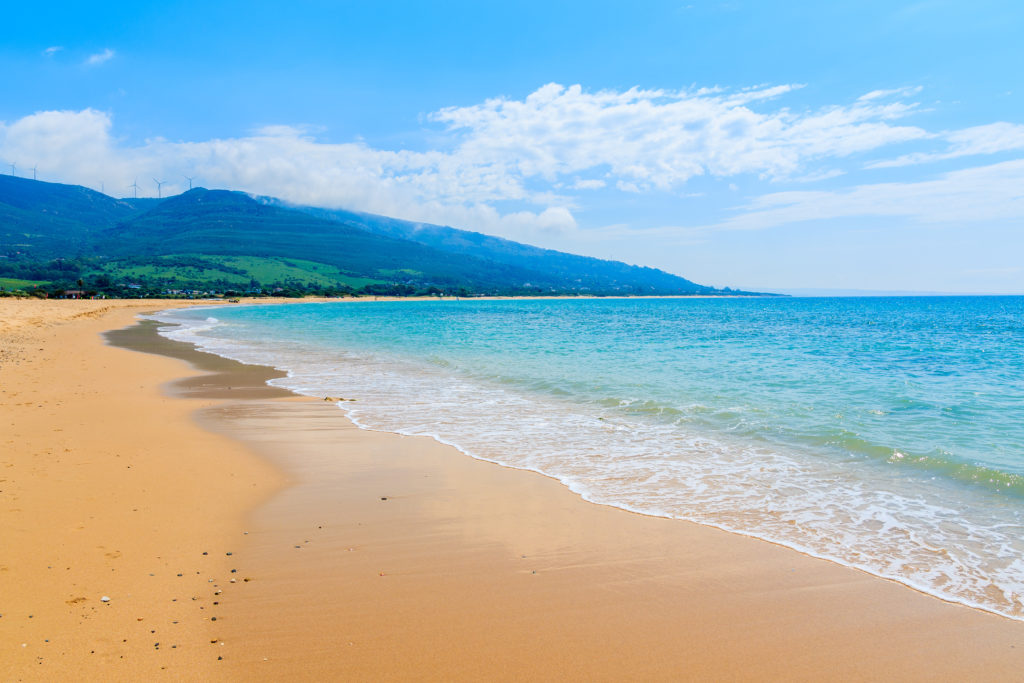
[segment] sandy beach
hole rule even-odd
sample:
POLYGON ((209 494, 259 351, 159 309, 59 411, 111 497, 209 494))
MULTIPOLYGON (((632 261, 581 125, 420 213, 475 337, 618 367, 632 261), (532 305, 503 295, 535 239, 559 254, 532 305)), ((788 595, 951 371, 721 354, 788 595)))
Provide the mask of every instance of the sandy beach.
POLYGON ((153 325, 132 326, 138 312, 173 306, 171 301, 0 301, 0 402, 3 406, 0 496, 0 680, 682 680, 694 679, 879 680, 1017 680, 1024 669, 1024 623, 941 601, 898 584, 768 543, 684 522, 643 516, 585 502, 552 479, 475 460, 432 440, 356 429, 332 402, 295 397, 264 385, 274 371, 221 359, 157 337, 153 325))

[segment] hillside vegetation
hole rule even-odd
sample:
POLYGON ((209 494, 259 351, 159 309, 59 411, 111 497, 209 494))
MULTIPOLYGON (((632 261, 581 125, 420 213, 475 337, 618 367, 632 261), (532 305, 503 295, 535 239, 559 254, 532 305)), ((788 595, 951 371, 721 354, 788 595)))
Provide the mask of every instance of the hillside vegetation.
POLYGON ((239 192, 199 188, 165 199, 117 199, 82 187, 0 176, 0 276, 9 279, 0 288, 15 289, 14 281, 42 284, 53 290, 81 289, 113 295, 193 295, 212 292, 227 293, 343 294, 356 292, 405 295, 418 293, 489 294, 715 294, 716 290, 659 270, 547 250, 477 233, 366 214, 291 206, 272 198, 254 198, 239 192))

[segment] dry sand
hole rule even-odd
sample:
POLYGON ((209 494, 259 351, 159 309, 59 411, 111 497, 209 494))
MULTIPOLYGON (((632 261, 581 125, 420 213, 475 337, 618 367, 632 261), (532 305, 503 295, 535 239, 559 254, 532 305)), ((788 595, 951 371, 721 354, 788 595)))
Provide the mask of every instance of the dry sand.
POLYGON ((0 298, 0 602, 0 680, 145 680, 156 678, 204 680, 217 676, 217 630, 211 616, 213 585, 228 582, 233 559, 226 555, 241 538, 241 515, 281 485, 280 475, 237 443, 199 428, 190 417, 198 404, 167 397, 159 391, 160 383, 195 372, 179 361, 105 346, 100 334, 105 329, 131 324, 138 310, 154 308, 154 302, 24 301, 0 298))
POLYGON ((1024 669, 1024 624, 930 598, 905 587, 767 543, 683 522, 646 517, 585 502, 551 479, 474 460, 434 441, 355 429, 332 403, 280 396, 262 385, 270 371, 237 365, 137 331, 116 341, 176 356, 171 359, 104 346, 98 332, 128 324, 135 310, 123 307, 58 325, 51 322, 99 306, 98 302, 14 302, 0 301, 0 321, 31 310, 36 324, 1 327, 0 400, 3 404, 0 511, 0 679, 224 679, 228 680, 829 679, 1015 680, 1024 669))

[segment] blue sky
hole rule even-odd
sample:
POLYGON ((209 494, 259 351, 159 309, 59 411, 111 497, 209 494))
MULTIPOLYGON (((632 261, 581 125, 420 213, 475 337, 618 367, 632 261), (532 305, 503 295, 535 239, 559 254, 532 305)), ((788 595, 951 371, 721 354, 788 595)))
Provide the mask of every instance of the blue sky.
POLYGON ((202 184, 473 229, 541 245, 664 268, 706 284, 761 289, 842 288, 1024 293, 1024 90, 1022 85, 1024 5, 1011 1, 691 2, 338 3, 292 2, 283 7, 246 3, 46 4, 45 12, 26 3, 5 8, 5 27, 0 36, 0 161, 16 162, 19 175, 82 184, 122 196, 136 177, 144 195, 155 195, 154 177, 165 180, 164 193, 187 190, 186 174, 202 184))

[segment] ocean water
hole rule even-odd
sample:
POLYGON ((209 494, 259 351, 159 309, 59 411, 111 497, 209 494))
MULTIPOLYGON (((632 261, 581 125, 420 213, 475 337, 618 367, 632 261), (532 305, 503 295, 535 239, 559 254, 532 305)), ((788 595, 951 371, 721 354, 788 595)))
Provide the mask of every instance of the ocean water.
POLYGON ((289 377, 273 382, 303 394, 357 399, 338 404, 360 427, 431 436, 478 458, 551 475, 587 499, 647 514, 685 519, 768 540, 913 586, 942 598, 1024 620, 1024 297, 951 297, 947 298, 763 299, 675 299, 374 302, 198 308, 160 313, 163 334, 227 357, 281 368, 289 377))

